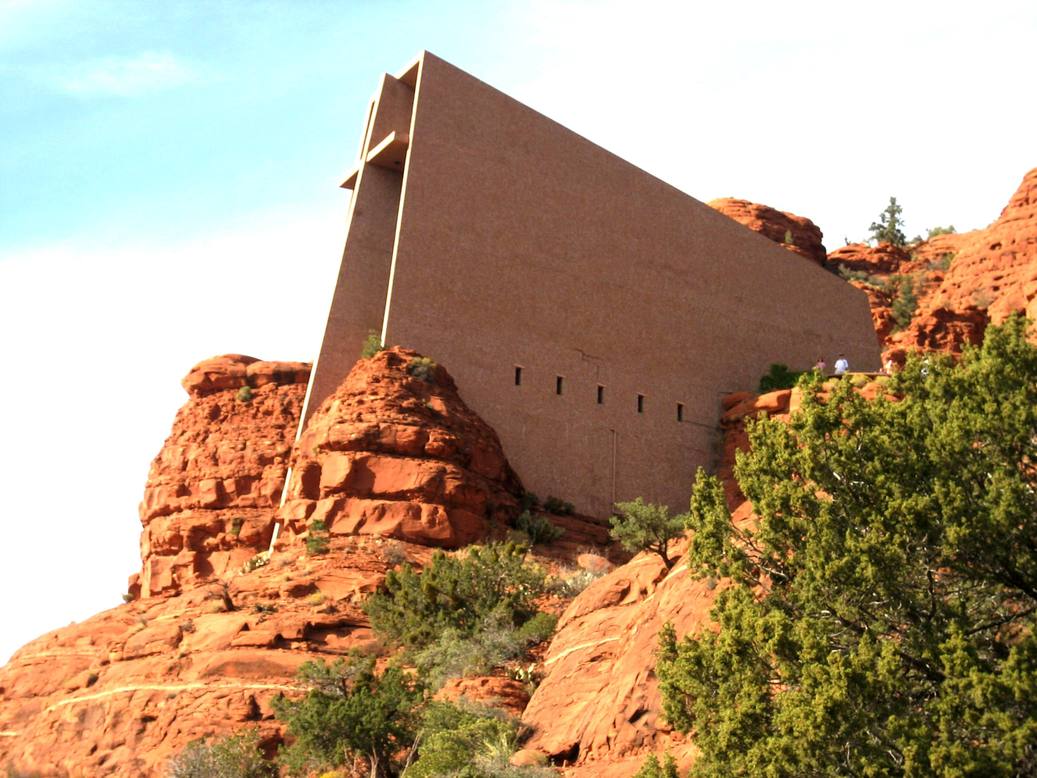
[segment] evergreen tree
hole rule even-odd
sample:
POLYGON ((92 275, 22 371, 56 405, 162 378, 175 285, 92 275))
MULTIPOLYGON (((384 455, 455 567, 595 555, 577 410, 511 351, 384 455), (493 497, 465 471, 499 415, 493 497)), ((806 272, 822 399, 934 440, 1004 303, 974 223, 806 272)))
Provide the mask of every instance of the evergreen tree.
POLYGON ((685 515, 671 516, 666 506, 646 503, 639 497, 633 501, 616 504, 617 515, 610 518, 611 528, 609 534, 627 550, 635 553, 644 550, 649 550, 659 555, 667 568, 671 567, 673 563, 668 554, 668 545, 670 541, 683 535, 687 519, 685 515))
POLYGON ((702 753, 691 773, 696 776, 766 775, 1021 776, 1037 774, 1037 351, 1026 341, 1026 320, 1015 318, 989 331, 982 349, 968 349, 957 366, 947 359, 913 360, 888 383, 897 400, 866 401, 842 381, 822 404, 820 379, 808 384, 801 410, 788 424, 764 418, 750 426, 751 452, 739 455, 735 475, 760 520, 753 529, 734 528, 718 480, 700 474, 694 485, 690 521, 694 534, 688 556, 693 575, 729 578, 712 611, 720 631, 706 630, 679 641, 671 627, 661 635, 658 671, 668 720, 683 732, 693 730, 702 753))
POLYGON ((902 217, 902 208, 897 202, 896 198, 891 196, 888 205, 881 214, 878 221, 872 223, 869 229, 873 239, 879 243, 887 243, 900 247, 904 246, 906 242, 906 237, 903 231, 904 223, 902 217))

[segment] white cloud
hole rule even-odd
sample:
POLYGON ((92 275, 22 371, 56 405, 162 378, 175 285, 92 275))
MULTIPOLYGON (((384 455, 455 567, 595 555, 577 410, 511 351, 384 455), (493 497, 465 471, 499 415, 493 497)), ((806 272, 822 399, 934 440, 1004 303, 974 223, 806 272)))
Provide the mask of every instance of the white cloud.
POLYGON ((136 97, 181 86, 196 80, 197 75, 194 69, 168 52, 144 52, 130 57, 108 57, 81 62, 64 68, 50 79, 53 86, 62 91, 81 98, 108 97, 136 97))
POLYGON ((5 443, 0 449, 5 496, 0 511, 3 540, 0 547, 0 665, 18 646, 46 632, 118 604, 129 574, 139 569, 137 509, 150 463, 169 432, 175 412, 187 398, 178 381, 194 363, 215 354, 233 352, 271 359, 311 360, 318 349, 344 238, 343 203, 337 202, 321 213, 279 212, 257 214, 217 233, 188 238, 175 244, 85 248, 71 241, 0 257, 0 328, 5 379, 0 383, 0 425, 5 443))
POLYGON ((1037 123, 1037 102, 1023 98, 1032 91, 1032 40, 1037 31, 1037 5, 1021 0, 995 0, 983 3, 876 0, 866 3, 752 0, 736 3, 600 0, 540 0, 526 15, 533 42, 524 76, 505 90, 601 145, 698 198, 742 197, 808 216, 821 225, 830 248, 841 245, 843 236, 860 237, 891 195, 899 197, 912 235, 936 224, 953 223, 960 228, 981 227, 992 221, 1035 159, 1029 129, 1037 123))

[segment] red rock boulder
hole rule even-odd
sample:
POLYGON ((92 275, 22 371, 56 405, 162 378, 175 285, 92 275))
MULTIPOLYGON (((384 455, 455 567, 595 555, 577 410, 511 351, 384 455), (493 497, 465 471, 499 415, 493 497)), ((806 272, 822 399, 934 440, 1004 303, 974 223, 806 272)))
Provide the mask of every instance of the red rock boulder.
POLYGON ((316 519, 324 523, 332 535, 372 534, 451 549, 481 539, 492 524, 504 527, 515 514, 522 486, 506 460, 496 433, 462 402, 451 376, 440 366, 423 362, 419 353, 395 347, 358 362, 341 385, 314 414, 298 442, 286 501, 280 514, 291 531, 300 534, 316 519))
POLYGON ((708 205, 732 219, 789 250, 820 265, 825 265, 826 251, 822 242, 823 236, 821 231, 810 219, 745 200, 733 198, 719 198, 709 202, 708 205))

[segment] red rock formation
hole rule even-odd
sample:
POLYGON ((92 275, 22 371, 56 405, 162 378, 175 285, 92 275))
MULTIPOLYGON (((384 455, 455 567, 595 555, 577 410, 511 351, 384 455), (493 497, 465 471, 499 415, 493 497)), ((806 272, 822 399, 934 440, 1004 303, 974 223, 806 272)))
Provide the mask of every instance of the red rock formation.
MULTIPOLYGON (((47 634, 20 649, 0 672, 0 764, 23 770, 72 778, 165 776, 167 761, 194 739, 256 726, 268 746, 280 741, 282 731, 269 706, 275 694, 296 690, 295 673, 301 662, 321 657, 330 661, 354 648, 370 646, 373 637, 358 602, 380 582, 388 565, 382 541, 372 538, 336 538, 331 554, 309 558, 297 544, 275 553, 269 565, 249 573, 228 576, 226 589, 219 583, 204 584, 175 595, 141 599, 47 634)), ((401 545, 411 555, 428 554, 426 549, 401 545)))
POLYGON ((1014 312, 1023 312, 1032 317, 1037 316, 1037 168, 1028 172, 997 220, 986 229, 973 232, 962 242, 941 283, 928 300, 927 311, 943 308, 953 311, 965 311, 971 308, 986 309, 991 322, 998 324, 1014 312))
POLYGON ((821 265, 825 265, 826 253, 821 230, 809 219, 745 200, 733 198, 718 198, 708 203, 712 208, 789 250, 821 265))
POLYGON ((372 534, 445 547, 455 547, 481 539, 491 523, 506 526, 515 514, 522 486, 508 464, 495 432, 463 403, 447 370, 437 365, 425 377, 413 368, 421 357, 415 352, 395 347, 357 363, 341 386, 315 412, 297 445, 288 497, 282 512, 289 529, 301 534, 310 521, 322 520, 333 535, 372 534))
POLYGON ((903 250, 886 245, 875 247, 855 243, 829 253, 828 266, 870 274, 872 284, 851 281, 868 294, 877 335, 887 356, 901 361, 907 352, 915 350, 960 353, 964 345, 980 343, 988 323, 999 323, 1016 311, 1037 319, 1037 168, 1028 172, 998 219, 986 229, 938 236, 903 250), (897 293, 892 279, 896 275, 911 278, 917 302, 916 314, 906 327, 896 331, 890 310, 897 293))
POLYGON ((873 247, 866 244, 856 243, 844 246, 829 253, 828 264, 838 270, 845 268, 846 271, 878 275, 883 277, 900 272, 900 267, 910 261, 910 256, 905 249, 885 243, 873 247))
POLYGON ((303 363, 265 362, 236 354, 201 361, 182 381, 191 398, 178 412, 169 438, 153 462, 140 510, 143 531, 141 539, 142 569, 138 583, 131 579, 131 591, 138 589, 143 596, 172 591, 239 568, 248 559, 269 545, 275 511, 278 506, 310 369, 303 363))

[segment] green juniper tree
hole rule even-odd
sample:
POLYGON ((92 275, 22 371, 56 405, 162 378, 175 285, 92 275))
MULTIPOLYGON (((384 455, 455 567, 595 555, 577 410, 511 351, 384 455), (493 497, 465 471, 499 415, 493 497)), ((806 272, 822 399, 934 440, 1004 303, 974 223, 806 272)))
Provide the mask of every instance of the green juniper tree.
POLYGON ((895 246, 902 247, 906 242, 906 237, 903 231, 904 223, 902 217, 902 208, 897 202, 896 198, 891 196, 889 203, 880 216, 878 221, 871 224, 869 230, 873 239, 879 243, 889 243, 895 246))
POLYGON ((865 401, 843 381, 823 404, 816 397, 820 382, 807 383, 802 409, 788 424, 764 418, 750 426, 751 452, 739 456, 735 475, 760 520, 751 530, 732 526, 719 481, 700 474, 694 485, 690 521, 694 534, 688 557, 693 575, 729 578, 712 611, 719 629, 679 639, 670 627, 661 636, 658 669, 667 717, 680 731, 693 731, 702 753, 691 773, 696 776, 1029 776, 1037 773, 1037 350, 1027 342, 1026 320, 1016 318, 988 331, 983 348, 967 350, 957 366, 947 359, 912 360, 887 385, 897 400, 865 401))
POLYGON ((617 514, 610 518, 610 535, 627 550, 635 553, 644 550, 649 550, 659 555, 667 568, 672 566, 673 562, 668 553, 669 542, 683 535, 687 519, 685 515, 671 515, 666 506, 646 503, 639 497, 633 501, 616 503, 617 514))

